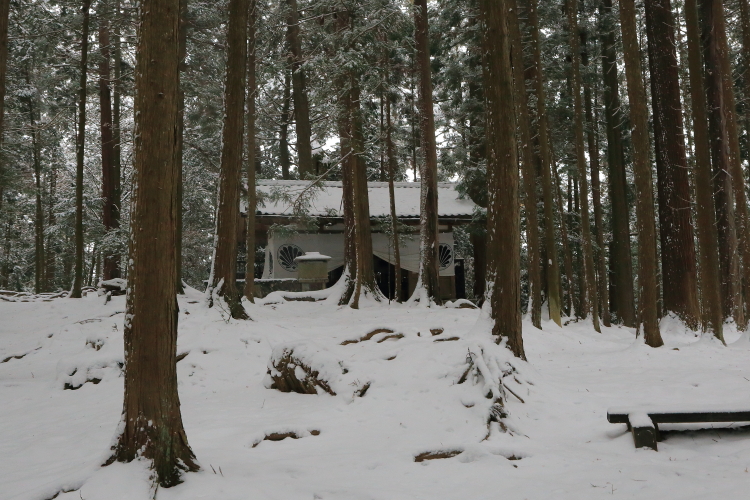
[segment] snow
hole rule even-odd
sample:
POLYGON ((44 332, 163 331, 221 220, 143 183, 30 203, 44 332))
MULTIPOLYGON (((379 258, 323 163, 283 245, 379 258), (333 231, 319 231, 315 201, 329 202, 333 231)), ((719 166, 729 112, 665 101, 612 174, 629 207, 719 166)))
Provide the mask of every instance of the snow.
POLYGON ((324 255, 318 252, 306 252, 302 255, 295 258, 295 261, 327 261, 331 259, 331 256, 324 255))
POLYGON ((219 308, 207 309, 203 293, 190 289, 180 299, 178 354, 186 356, 177 364, 182 414, 188 439, 203 470, 185 475, 183 485, 153 491, 145 462, 103 466, 120 422, 123 382, 120 371, 125 296, 114 297, 106 306, 98 296, 90 299, 41 298, 25 302, 0 302, 0 500, 57 498, 61 500, 144 499, 252 499, 400 500, 656 498, 660 499, 747 498, 750 462, 750 432, 723 424, 695 424, 659 425, 664 437, 657 452, 636 448, 625 425, 606 422, 609 407, 687 406, 742 407, 750 405, 749 343, 730 328, 725 333, 729 347, 700 339, 683 328, 664 328, 665 347, 652 349, 635 340, 631 329, 603 327, 599 335, 586 320, 561 328, 546 320, 540 332, 524 321, 524 342, 529 363, 518 361, 483 335, 487 319, 482 311, 466 308, 420 307, 364 301, 358 311, 327 301, 307 302, 264 299, 245 306, 254 321, 227 320, 219 308), (288 349, 329 380, 336 395, 284 393, 268 388, 269 365, 288 349), (500 392, 505 391, 506 433, 486 421, 493 401, 485 397, 491 377, 503 377, 500 392), (455 456, 414 462, 423 453, 455 456), (470 359, 477 368, 459 385, 470 359), (355 394, 366 382, 371 384, 364 397, 355 394))
POLYGON ((655 405, 647 406, 641 405, 629 407, 616 407, 608 409, 608 413, 613 414, 624 414, 641 413, 650 415, 659 414, 690 413, 731 413, 746 412, 750 414, 750 398, 744 398, 744 404, 737 402, 729 402, 718 405, 716 404, 705 404, 697 403, 669 405, 655 405))
POLYGON ((653 421, 652 420, 647 413, 635 411, 629 414, 628 417, 631 426, 635 428, 654 427, 653 421))
POLYGON ((99 287, 104 287, 108 286, 114 288, 119 288, 124 291, 127 289, 127 283, 125 279, 119 278, 114 278, 109 280, 101 280, 99 283, 99 287))
MULTIPOLYGON (((314 195, 308 214, 308 216, 343 217, 342 195, 343 191, 341 181, 325 181, 320 183, 321 188, 313 189, 314 195)), ((438 183, 438 217, 450 217, 471 218, 476 208, 475 204, 467 198, 461 198, 454 183, 438 183)), ((398 182, 394 184, 395 205, 398 217, 409 217, 418 218, 420 214, 420 183, 398 182)), ((390 216, 390 202, 388 182, 368 182, 368 194, 371 217, 380 218, 390 216)), ((279 190, 294 198, 304 192, 309 192, 310 182, 297 180, 259 180, 256 189, 259 194, 268 196, 279 190)), ((267 197, 264 204, 259 204, 258 213, 265 215, 293 215, 293 210, 287 200, 270 201, 267 197)), ((244 203, 241 208, 242 213, 246 211, 244 203)))

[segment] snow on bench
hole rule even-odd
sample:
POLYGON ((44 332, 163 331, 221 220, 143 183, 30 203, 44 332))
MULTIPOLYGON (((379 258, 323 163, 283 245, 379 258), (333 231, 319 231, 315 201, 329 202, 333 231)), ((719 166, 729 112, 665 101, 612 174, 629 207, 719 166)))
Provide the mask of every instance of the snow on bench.
POLYGON ((647 447, 657 451, 657 441, 659 440, 658 423, 698 423, 721 422, 743 422, 750 421, 750 405, 742 406, 691 405, 670 407, 658 406, 642 407, 608 408, 607 418, 610 423, 622 423, 627 424, 633 435, 636 448, 647 447))

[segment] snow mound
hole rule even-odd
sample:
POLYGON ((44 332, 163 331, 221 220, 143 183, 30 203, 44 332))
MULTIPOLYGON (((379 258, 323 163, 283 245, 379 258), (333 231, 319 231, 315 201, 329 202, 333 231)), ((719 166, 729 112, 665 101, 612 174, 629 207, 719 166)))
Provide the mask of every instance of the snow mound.
POLYGON ((77 353, 60 359, 57 364, 57 384, 60 388, 68 390, 77 390, 88 382, 98 384, 106 377, 117 377, 121 376, 124 363, 123 340, 122 333, 118 330, 108 332, 99 331, 86 337, 85 343, 77 353))

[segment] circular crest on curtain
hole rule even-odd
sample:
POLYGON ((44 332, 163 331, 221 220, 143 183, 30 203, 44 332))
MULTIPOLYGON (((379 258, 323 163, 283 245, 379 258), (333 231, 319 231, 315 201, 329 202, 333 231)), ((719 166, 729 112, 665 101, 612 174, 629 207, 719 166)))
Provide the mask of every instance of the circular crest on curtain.
POLYGON ((280 246, 277 252, 277 257, 279 265, 288 272, 295 272, 297 269, 297 265, 296 258, 304 254, 303 250, 299 246, 289 243, 287 243, 280 246))

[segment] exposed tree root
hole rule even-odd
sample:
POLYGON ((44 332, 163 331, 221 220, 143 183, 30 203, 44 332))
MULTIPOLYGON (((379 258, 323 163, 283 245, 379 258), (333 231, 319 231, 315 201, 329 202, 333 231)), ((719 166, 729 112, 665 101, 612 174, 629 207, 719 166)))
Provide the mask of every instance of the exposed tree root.
MULTIPOLYGON (((265 440, 270 441, 281 441, 288 438, 295 439, 299 439, 307 436, 304 434, 299 434, 293 431, 287 432, 274 432, 267 434, 264 438, 260 440, 255 442, 252 447, 254 448, 258 446, 261 442, 265 440)), ((316 429, 309 431, 309 435, 316 436, 320 435, 320 431, 316 429)))
POLYGON ((26 354, 16 355, 12 355, 8 357, 3 359, 0 363, 5 363, 13 359, 21 359, 27 355, 29 353, 24 353, 26 354))
POLYGON ((392 339, 396 340, 400 339, 404 337, 404 334, 399 333, 397 334, 393 334, 387 335, 381 339, 378 340, 377 343, 381 343, 387 340, 392 339))
POLYGON ((97 378, 90 378, 92 379, 88 379, 83 383, 79 385, 73 385, 69 383, 65 383, 63 389, 66 390, 76 390, 80 388, 86 383, 93 383, 94 385, 98 385, 101 381, 101 379, 97 378))
POLYGON ((60 494, 72 493, 70 492, 78 491, 80 488, 80 486, 76 488, 67 489, 63 488, 58 491, 53 495, 44 499, 45 500, 52 500, 56 499, 60 494))
MULTIPOLYGON (((391 334, 395 332, 390 329, 384 328, 380 328, 374 330, 357 340, 347 340, 341 343, 341 345, 347 345, 361 342, 366 341, 372 339, 376 335, 382 333, 387 333, 391 334)), ((399 338, 403 337, 402 334, 399 338)), ((382 343, 382 340, 378 341, 382 343)))
POLYGON ((448 450, 430 451, 421 453, 413 458, 415 462, 422 462, 427 460, 444 459, 455 457, 463 452, 463 450, 455 450, 448 450))

